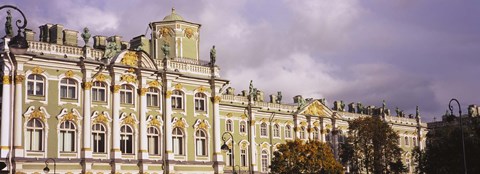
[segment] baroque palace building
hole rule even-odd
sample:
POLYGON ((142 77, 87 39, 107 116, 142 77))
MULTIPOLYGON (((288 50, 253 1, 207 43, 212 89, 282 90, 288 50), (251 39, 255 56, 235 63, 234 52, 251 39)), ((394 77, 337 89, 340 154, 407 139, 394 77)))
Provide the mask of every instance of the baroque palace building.
POLYGON ((149 23, 151 37, 139 36, 125 43, 120 36, 92 36, 93 46, 78 46, 78 34, 88 43, 90 36, 88 29, 80 33, 57 24, 47 24, 40 26, 39 40, 34 39, 36 33, 30 30, 25 32, 30 47, 25 55, 12 55, 8 46, 9 37, 4 37, 0 48, 3 75, 1 103, 1 119, 0 160, 8 164, 5 169, 18 173, 34 174, 43 173, 47 159, 50 170, 59 173, 81 173, 94 174, 117 173, 231 173, 233 169, 258 173, 268 173, 270 160, 277 145, 293 139, 316 140, 330 143, 338 158, 338 144, 343 142, 348 129, 348 121, 359 117, 380 116, 400 135, 400 143, 404 151, 404 162, 413 171, 410 155, 411 149, 416 146, 425 147, 426 124, 421 122, 419 114, 407 116, 397 109, 396 116, 390 114, 390 110, 373 106, 364 107, 359 103, 351 103, 346 106, 342 101, 335 101, 333 109, 327 106, 324 99, 304 99, 300 96, 295 96, 293 104, 283 104, 281 94, 270 95, 270 101, 264 101, 264 93, 252 87, 238 94, 228 85, 229 81, 220 77, 220 68, 215 65, 216 51, 212 49, 210 61, 204 61, 199 58, 200 24, 187 21, 173 11, 162 20, 149 23), (223 140, 231 150, 222 152, 223 140))

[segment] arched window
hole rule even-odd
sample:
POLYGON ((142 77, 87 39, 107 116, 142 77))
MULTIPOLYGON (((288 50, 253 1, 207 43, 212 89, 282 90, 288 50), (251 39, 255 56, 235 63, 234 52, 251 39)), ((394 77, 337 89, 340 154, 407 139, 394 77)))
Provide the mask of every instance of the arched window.
POLYGON ((92 100, 95 101, 105 102, 106 100, 106 96, 107 92, 106 88, 107 86, 104 82, 94 81, 92 87, 92 100))
POLYGON ((267 124, 265 123, 261 123, 260 132, 261 130, 261 136, 268 136, 267 131, 267 124))
POLYGON ((125 84, 121 86, 120 93, 120 100, 121 104, 134 104, 133 100, 134 96, 134 89, 131 85, 127 85, 125 84))
POLYGON ((61 98, 70 99, 76 99, 77 89, 77 83, 74 79, 68 78, 62 78, 60 84, 60 94, 61 98))
POLYGON ((268 172, 268 152, 265 150, 263 150, 261 154, 261 158, 262 172, 268 172))
POLYGON ((241 149, 240 152, 240 158, 241 166, 243 167, 247 166, 248 161, 247 160, 247 149, 245 148, 246 149, 241 149))
POLYGON ((38 119, 31 119, 27 124, 26 128, 27 130, 25 137, 25 146, 27 151, 43 151, 44 131, 44 127, 42 122, 38 119))
POLYGON ((173 90, 171 97, 172 108, 175 109, 183 109, 183 92, 179 90, 173 90))
POLYGON ((201 111, 205 112, 206 110, 206 95, 203 93, 196 93, 195 96, 195 111, 201 111))
POLYGON ((149 127, 147 131, 148 146, 148 150, 150 155, 160 155, 161 149, 161 138, 159 130, 155 127, 149 127))
POLYGON ((405 145, 408 146, 409 146, 409 140, 407 136, 404 137, 405 141, 405 145))
POLYGON ((199 156, 205 156, 207 155, 207 151, 208 147, 207 146, 207 136, 204 130, 200 130, 200 129, 196 131, 196 155, 199 156))
POLYGON ((273 128, 273 136, 276 137, 280 137, 280 126, 277 124, 275 124, 273 128))
POLYGON ((315 140, 319 140, 319 131, 317 127, 314 127, 313 132, 313 139, 315 140))
POLYGON ((285 130, 285 138, 292 138, 292 133, 290 125, 286 125, 285 130))
POLYGON ((75 125, 73 121, 65 121, 61 123, 60 128, 60 133, 59 137, 60 145, 60 151, 63 152, 74 152, 75 150, 75 144, 76 137, 75 139, 76 131, 75 125))
POLYGON ((305 127, 302 126, 300 129, 299 135, 300 139, 306 139, 305 133, 306 135, 305 127))
POLYGON ((27 93, 28 95, 39 96, 44 96, 44 90, 45 88, 44 83, 45 85, 44 77, 40 75, 36 74, 32 74, 28 76, 27 81, 27 93))
POLYGON ((156 107, 160 106, 160 102, 159 91, 157 88, 150 87, 149 89, 148 87, 148 92, 146 94, 147 102, 147 106, 150 107, 156 107))
POLYGON ((246 122, 244 121, 240 121, 240 123, 239 130, 240 128, 239 132, 242 133, 246 133, 246 122))
POLYGON ((96 153, 106 153, 106 130, 104 125, 97 123, 92 126, 93 147, 93 152, 96 153))
POLYGON ((177 127, 173 129, 172 136, 172 145, 173 151, 175 155, 184 155, 184 134, 182 130, 179 128, 177 127))
POLYGON ((415 136, 413 139, 413 146, 417 146, 417 138, 415 136))
POLYGON ((134 139, 133 129, 128 125, 124 125, 121 127, 120 136, 120 149, 123 154, 133 154, 133 149, 134 149, 133 145, 134 139))
POLYGON ((233 128, 233 125, 231 124, 233 124, 231 120, 228 119, 226 122, 226 131, 231 132, 232 132, 233 128))

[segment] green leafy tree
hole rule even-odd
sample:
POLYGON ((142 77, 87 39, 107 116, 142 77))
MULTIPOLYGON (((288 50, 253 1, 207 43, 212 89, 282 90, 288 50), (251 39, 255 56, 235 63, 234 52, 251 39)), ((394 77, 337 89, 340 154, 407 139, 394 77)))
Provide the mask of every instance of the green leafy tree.
POLYGON ((270 167, 272 173, 285 174, 297 173, 316 174, 324 173, 327 174, 338 174, 343 172, 343 168, 341 164, 335 160, 334 156, 330 147, 325 143, 317 141, 309 141, 305 142, 301 140, 296 140, 294 141, 288 141, 284 144, 280 144, 278 147, 278 151, 274 151, 274 158, 272 159, 272 163, 270 167))
MULTIPOLYGON (((421 151, 418 149, 413 153, 414 161, 420 165, 417 169, 417 173, 464 173, 463 160, 461 133, 461 129, 459 125, 458 118, 451 116, 447 116, 445 124, 441 127, 434 128, 430 129, 427 135, 427 144, 425 150, 421 151)), ((480 160, 480 117, 465 117, 463 129, 464 129, 464 137, 467 168, 468 173, 480 173, 480 165, 478 165, 480 160)))
POLYGON ((376 174, 387 173, 399 173, 406 172, 406 169, 401 160, 402 149, 398 145, 398 141, 399 137, 388 124, 384 122, 377 117, 362 117, 354 120, 350 122, 348 136, 345 143, 340 146, 340 156, 341 160, 344 165, 349 165, 351 173, 369 173, 371 172, 376 174))

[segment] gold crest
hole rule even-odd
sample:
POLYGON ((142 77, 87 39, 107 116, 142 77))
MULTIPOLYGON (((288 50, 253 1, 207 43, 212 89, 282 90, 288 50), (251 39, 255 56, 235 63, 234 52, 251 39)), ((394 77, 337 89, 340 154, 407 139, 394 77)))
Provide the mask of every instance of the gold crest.
POLYGON ((159 87, 160 85, 160 83, 156 80, 152 80, 154 81, 150 81, 146 83, 151 87, 159 87))
POLYGON ((15 83, 17 84, 21 84, 25 78, 26 77, 22 75, 19 75, 15 76, 15 83))
POLYGON ((70 78, 72 78, 74 76, 74 72, 71 70, 67 70, 69 71, 65 72, 64 76, 65 74, 65 77, 70 78))
POLYGON ((121 76, 121 81, 124 81, 128 83, 135 83, 137 80, 135 76, 127 74, 125 74, 121 76))
POLYGON ((3 76, 3 84, 11 84, 10 81, 10 76, 3 76))
POLYGON ((185 36, 190 39, 194 34, 194 30, 191 28, 186 28, 185 31, 185 36))
POLYGON ((31 72, 32 70, 32 74, 40 74, 44 72, 44 70, 38 66, 37 65, 36 67, 32 68, 31 72))
POLYGON ((123 57, 121 61, 121 63, 125 65, 130 66, 136 67, 138 62, 138 58, 136 52, 131 51, 127 51, 123 57))

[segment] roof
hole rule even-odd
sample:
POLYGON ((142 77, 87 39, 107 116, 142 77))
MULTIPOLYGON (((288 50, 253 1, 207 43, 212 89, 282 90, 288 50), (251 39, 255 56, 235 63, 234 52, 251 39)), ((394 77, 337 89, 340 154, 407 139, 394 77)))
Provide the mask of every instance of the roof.
POLYGON ((164 17, 163 21, 184 21, 184 18, 176 13, 174 8, 172 8, 172 10, 171 14, 164 17))

